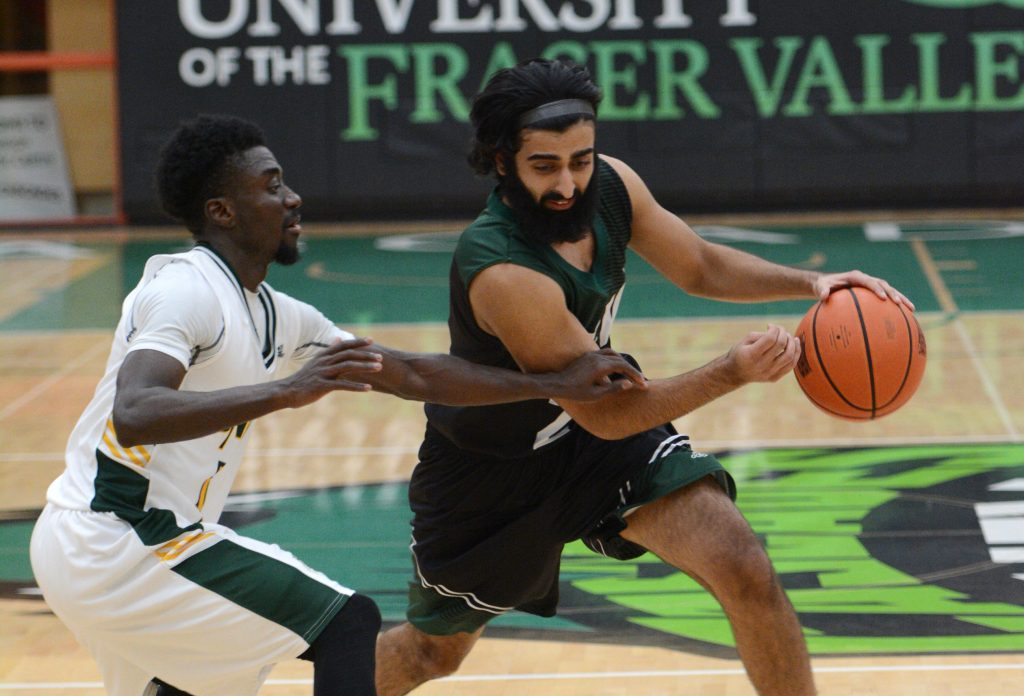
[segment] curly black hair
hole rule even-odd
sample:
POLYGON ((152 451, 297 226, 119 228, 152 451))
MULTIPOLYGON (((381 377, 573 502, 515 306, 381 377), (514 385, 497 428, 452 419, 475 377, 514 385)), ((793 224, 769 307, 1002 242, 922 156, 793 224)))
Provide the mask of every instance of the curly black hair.
MULTIPOLYGON (((474 128, 472 148, 467 158, 472 169, 479 175, 487 175, 495 170, 494 161, 497 154, 513 155, 520 147, 519 119, 522 114, 543 104, 564 99, 580 99, 588 102, 594 107, 595 115, 602 96, 600 88, 595 85, 587 68, 567 61, 540 59, 530 59, 510 68, 501 69, 494 74, 474 100, 470 114, 470 121, 474 128)), ((581 119, 590 117, 571 114, 540 122, 530 127, 548 130, 563 131, 581 119)))
POLYGON ((193 119, 180 123, 177 129, 161 150, 156 170, 156 184, 161 204, 166 213, 185 224, 194 235, 200 235, 204 222, 204 207, 207 200, 222 195, 232 169, 233 158, 249 149, 266 144, 264 133, 257 125, 241 118, 225 115, 201 115, 193 119))

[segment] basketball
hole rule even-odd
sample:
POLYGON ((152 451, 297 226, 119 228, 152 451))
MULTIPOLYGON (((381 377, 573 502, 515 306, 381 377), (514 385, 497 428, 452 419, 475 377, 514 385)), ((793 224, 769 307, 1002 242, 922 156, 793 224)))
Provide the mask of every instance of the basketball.
POLYGON ((802 353, 795 370, 796 379, 804 393, 813 404, 830 415, 849 420, 872 420, 891 414, 904 405, 914 394, 922 379, 926 363, 926 345, 923 333, 913 313, 901 305, 887 299, 883 300, 865 287, 835 289, 827 299, 812 306, 799 323, 796 334, 802 345, 802 353))

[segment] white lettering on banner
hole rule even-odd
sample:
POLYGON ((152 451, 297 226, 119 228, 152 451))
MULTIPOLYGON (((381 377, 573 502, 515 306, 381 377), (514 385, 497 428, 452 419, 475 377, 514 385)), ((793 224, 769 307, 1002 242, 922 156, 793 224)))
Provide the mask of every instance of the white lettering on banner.
POLYGON ((355 21, 353 7, 351 0, 334 0, 333 11, 333 18, 326 28, 326 33, 333 36, 340 35, 355 35, 360 33, 361 29, 361 25, 355 21))
POLYGON ((385 28, 390 34, 399 34, 405 31, 413 4, 413 0, 376 0, 378 11, 385 28))
POLYGON ((178 0, 179 16, 182 24, 187 31, 196 37, 208 39, 218 39, 230 36, 241 30, 248 16, 248 0, 231 0, 230 9, 226 18, 220 21, 211 21, 206 18, 200 7, 202 0, 178 0))
POLYGON ((240 51, 237 47, 223 46, 215 50, 199 47, 190 49, 184 52, 179 60, 179 75, 184 83, 193 87, 205 87, 215 83, 220 86, 227 86, 230 82, 231 76, 238 72, 240 51))
POLYGON ((585 16, 578 15, 573 6, 568 3, 563 4, 559 12, 559 18, 566 29, 576 32, 588 32, 599 28, 605 24, 609 17, 611 8, 609 0, 590 0, 587 4, 591 5, 591 12, 585 16))
MULTIPOLYGON (((406 30, 415 0, 375 0, 378 15, 386 31, 391 34, 401 34, 406 30)), ((354 6, 354 0, 333 0, 333 19, 325 29, 327 35, 355 35, 361 33, 362 25, 355 19, 354 6)), ((448 4, 441 0, 438 6, 448 4)), ((264 3, 270 0, 259 0, 264 3)), ((443 10, 439 9, 438 14, 443 10)), ((364 3, 364 7, 369 3, 364 3)))
MULTIPOLYGON (((279 46, 250 46, 245 48, 244 57, 252 65, 252 83, 258 86, 293 84, 325 85, 331 82, 329 65, 330 49, 327 45, 310 45, 287 48, 279 46)), ((185 51, 179 60, 179 75, 185 84, 191 87, 228 86, 233 76, 241 71, 242 50, 233 46, 222 46, 214 50, 198 47, 185 51)))
POLYGON ((460 17, 459 12, 459 0, 439 0, 437 18, 430 25, 430 30, 435 33, 487 32, 493 27, 493 8, 488 6, 482 7, 474 17, 460 17))
POLYGON ((727 13, 720 18, 720 24, 723 26, 751 26, 756 24, 756 16, 749 11, 748 0, 728 0, 727 13))
POLYGON ((518 11, 521 2, 539 28, 546 31, 556 31, 562 28, 577 32, 593 31, 606 23, 609 28, 617 30, 638 29, 644 24, 635 12, 635 0, 587 0, 591 10, 587 15, 579 15, 570 3, 563 3, 556 17, 540 0, 500 0, 498 20, 494 19, 494 7, 484 6, 472 17, 459 16, 459 0, 439 0, 438 5, 437 19, 430 24, 431 31, 435 33, 485 32, 492 31, 524 31, 529 27, 518 11))
MULTIPOLYGON (((320 32, 319 0, 277 0, 287 13, 300 31, 307 36, 314 36, 320 32)), ((249 27, 248 32, 251 36, 276 36, 281 32, 280 25, 273 21, 271 14, 271 0, 257 0, 257 21, 249 27)))
POLYGON ((557 19, 542 0, 501 0, 501 14, 493 29, 499 31, 515 31, 520 32, 526 30, 528 25, 519 15, 519 4, 523 5, 538 28, 543 31, 556 32, 560 27, 557 19))
POLYGON ((268 84, 281 85, 288 83, 322 85, 330 82, 328 64, 329 48, 324 45, 313 45, 307 47, 297 46, 293 48, 290 57, 284 48, 279 46, 250 46, 245 51, 245 56, 253 63, 253 83, 260 86, 268 84))
POLYGON ((654 20, 654 26, 660 29, 683 28, 688 28, 694 23, 690 16, 685 14, 683 7, 683 0, 665 0, 663 13, 654 20))
MULTIPOLYGON (((693 25, 693 19, 685 13, 683 0, 664 0, 662 13, 654 21, 654 26, 660 29, 687 28, 693 25)), ((741 26, 751 26, 756 24, 757 18, 749 9, 749 0, 727 0, 727 9, 725 14, 721 16, 719 21, 722 26, 730 27, 741 26)))
MULTIPOLYGON (((349 36, 361 34, 367 15, 357 16, 356 7, 362 12, 374 11, 387 33, 397 35, 406 32, 416 0, 363 0, 357 5, 355 0, 242 0, 230 0, 227 15, 215 20, 204 13, 204 0, 178 0, 178 13, 182 26, 193 36, 204 39, 221 39, 240 33, 244 27, 250 36, 259 37, 279 36, 282 31, 281 21, 285 18, 305 36, 349 36), (330 17, 321 16, 321 5, 330 6, 330 17)), ((434 18, 429 24, 430 31, 436 34, 453 33, 524 32, 533 27, 545 32, 567 31, 580 33, 593 31, 603 27, 619 31, 640 29, 645 21, 637 12, 637 0, 586 0, 553 2, 549 0, 484 0, 433 0, 434 18)), ((693 25, 693 18, 685 13, 684 0, 662 0, 659 14, 651 15, 654 27, 661 29, 687 28, 693 25)), ((723 27, 753 26, 758 19, 749 9, 750 0, 725 0, 725 12, 718 20, 723 27)), ((222 12, 222 0, 215 5, 222 12)))
POLYGON ((608 24, 609 29, 620 30, 638 29, 643 26, 643 22, 637 15, 635 9, 634 0, 624 0, 615 3, 615 12, 608 24))

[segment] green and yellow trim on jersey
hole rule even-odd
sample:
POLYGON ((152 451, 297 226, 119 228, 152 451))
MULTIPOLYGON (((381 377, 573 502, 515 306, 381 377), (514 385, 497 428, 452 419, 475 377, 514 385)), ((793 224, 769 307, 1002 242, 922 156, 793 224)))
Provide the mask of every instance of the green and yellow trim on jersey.
POLYGON ((112 417, 108 417, 103 432, 99 449, 112 459, 119 462, 141 468, 145 468, 151 459, 151 453, 145 446, 139 445, 132 447, 125 447, 119 443, 113 422, 112 417))
POLYGON ((164 544, 191 530, 202 530, 202 525, 198 522, 183 528, 178 525, 176 515, 170 510, 145 507, 149 491, 150 482, 148 478, 97 449, 95 453, 97 465, 96 475, 94 480, 95 492, 89 508, 98 512, 110 512, 130 524, 144 544, 152 546, 164 544))

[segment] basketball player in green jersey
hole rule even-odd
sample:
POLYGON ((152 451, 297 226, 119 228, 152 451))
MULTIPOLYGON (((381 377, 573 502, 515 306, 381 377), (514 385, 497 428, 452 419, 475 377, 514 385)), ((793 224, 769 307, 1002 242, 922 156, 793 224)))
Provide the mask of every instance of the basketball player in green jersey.
MULTIPOLYGON (((646 391, 611 395, 589 405, 561 399, 487 407, 427 406, 428 428, 411 481, 413 577, 406 622, 384 633, 378 643, 377 688, 382 696, 406 693, 420 683, 455 671, 491 619, 513 609, 551 617, 557 609, 560 555, 564 544, 577 538, 605 556, 627 560, 649 551, 696 579, 721 602, 749 677, 760 694, 799 696, 815 692, 808 654, 799 623, 762 546, 734 504, 734 481, 713 456, 697 451, 667 423, 749 382, 773 382, 792 370, 800 353, 799 342, 777 325, 744 337, 723 356, 687 373, 651 381, 646 391)), ((471 114, 476 139, 469 160, 479 174, 495 174, 499 183, 479 217, 461 235, 449 275, 451 353, 470 361, 532 372, 559 368, 585 352, 610 345, 612 324, 623 290, 625 253, 631 247, 684 292, 707 297, 742 302, 825 297, 836 286, 861 285, 912 308, 909 301, 885 282, 856 271, 828 275, 788 268, 701 239, 685 223, 658 205, 639 176, 623 162, 597 153, 596 112, 601 93, 582 67, 536 59, 496 73, 475 100, 471 114)))
POLYGON ((152 256, 138 285, 125 300, 104 375, 68 442, 65 470, 50 487, 30 544, 33 572, 47 602, 95 658, 111 696, 255 694, 276 662, 298 656, 314 662, 314 694, 365 696, 374 693, 374 649, 381 618, 375 602, 312 569, 282 548, 238 534, 218 521, 241 463, 254 419, 280 409, 301 407, 337 390, 377 390, 412 399, 469 404, 551 396, 592 398, 644 382, 619 356, 593 353, 564 373, 532 376, 470 363, 448 355, 404 353, 343 332, 312 306, 274 290, 264 282, 270 262, 293 263, 298 259, 301 198, 285 184, 282 169, 255 125, 237 118, 209 116, 183 123, 162 151, 157 177, 164 210, 188 225, 197 243, 189 252, 152 256), (629 379, 609 382, 617 373, 629 379))

